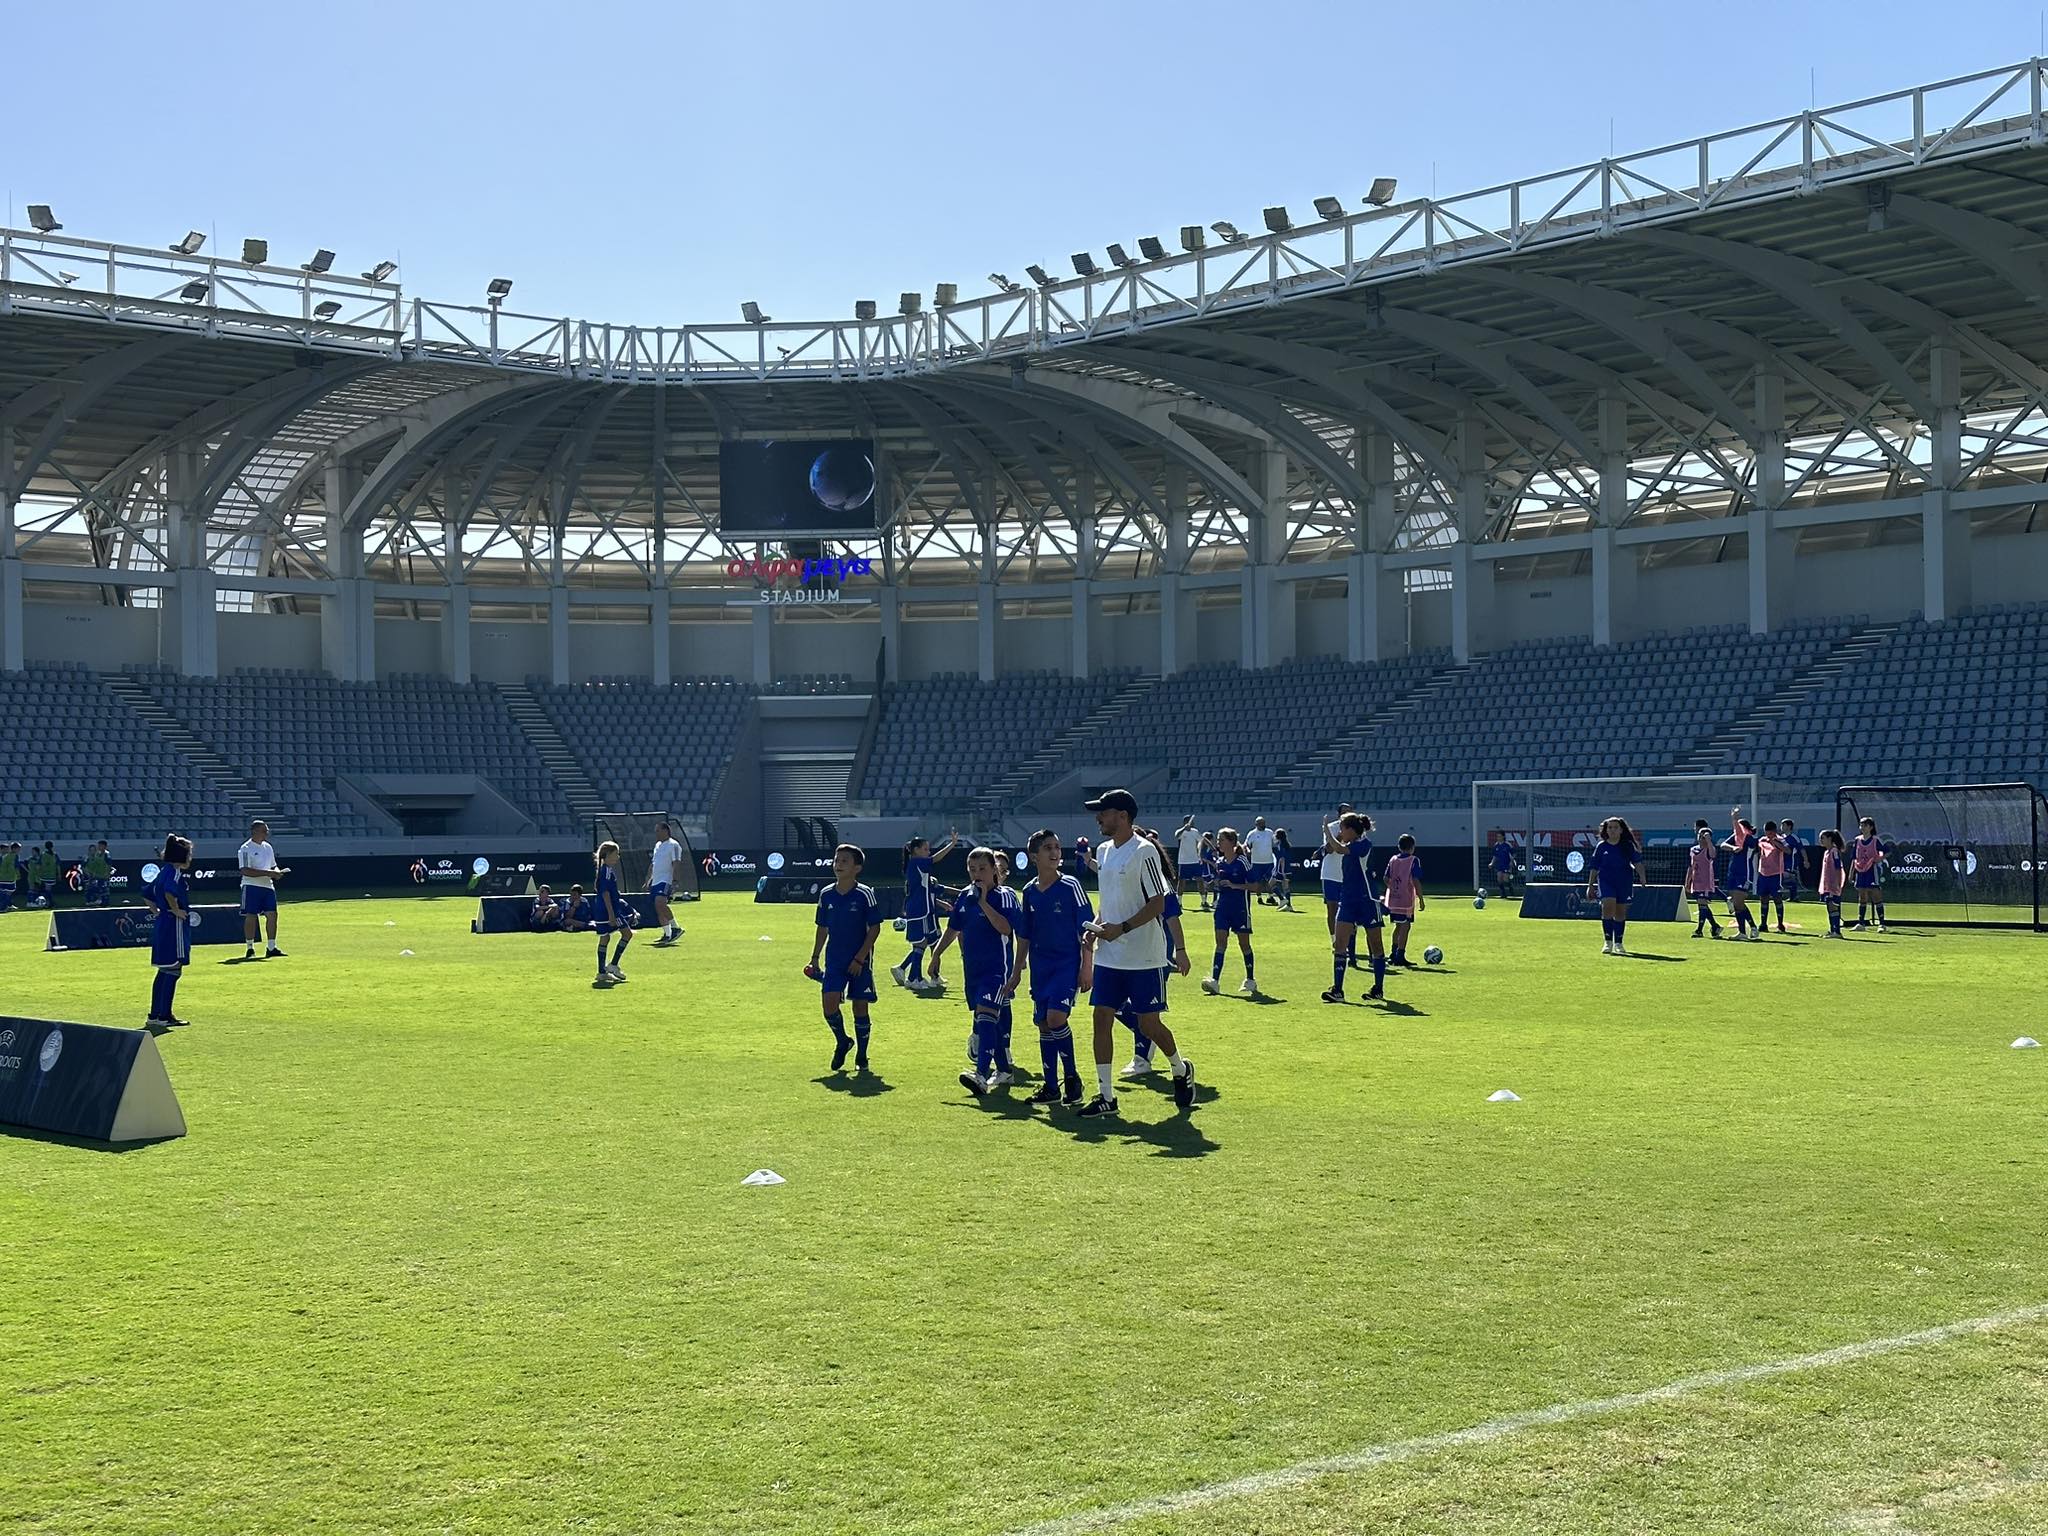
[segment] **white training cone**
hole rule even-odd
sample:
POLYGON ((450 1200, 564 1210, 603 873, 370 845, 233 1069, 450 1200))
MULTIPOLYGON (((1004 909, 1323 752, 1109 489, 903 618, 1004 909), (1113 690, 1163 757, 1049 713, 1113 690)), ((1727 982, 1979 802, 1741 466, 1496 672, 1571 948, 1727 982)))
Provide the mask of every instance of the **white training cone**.
POLYGON ((2040 1042, 2031 1037, 2022 1036, 2013 1041, 2011 1049, 2040 1048, 2040 1042))
POLYGON ((414 955, 414 951, 409 948, 400 951, 401 957, 410 957, 414 955))
POLYGON ((764 934, 759 936, 758 942, 773 942, 773 935, 764 934))
POLYGON ((1489 1095, 1488 1102, 1492 1103, 1513 1102, 1520 1102, 1520 1096, 1510 1090, 1504 1088, 1489 1095))
POLYGON ((383 926, 390 927, 396 927, 395 920, 386 920, 383 926))
POLYGON ((780 1185, 786 1182, 783 1177, 769 1169, 757 1169, 741 1180, 742 1186, 763 1186, 780 1185))

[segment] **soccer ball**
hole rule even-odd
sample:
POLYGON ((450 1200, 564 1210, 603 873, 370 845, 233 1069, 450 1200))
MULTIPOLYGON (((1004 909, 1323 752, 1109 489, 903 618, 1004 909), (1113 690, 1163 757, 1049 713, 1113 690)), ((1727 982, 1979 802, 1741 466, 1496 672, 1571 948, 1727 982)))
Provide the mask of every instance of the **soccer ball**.
POLYGON ((1473 905, 1475 909, 1483 910, 1486 904, 1486 899, 1483 893, 1475 895, 1473 899, 1473 905))
POLYGON ((1443 950, 1437 946, 1430 946, 1425 949, 1423 958, 1427 964, 1437 965, 1442 963, 1444 956, 1443 950))
POLYGON ((898 916, 893 922, 892 927, 899 933, 905 931, 907 926, 906 919, 898 916))

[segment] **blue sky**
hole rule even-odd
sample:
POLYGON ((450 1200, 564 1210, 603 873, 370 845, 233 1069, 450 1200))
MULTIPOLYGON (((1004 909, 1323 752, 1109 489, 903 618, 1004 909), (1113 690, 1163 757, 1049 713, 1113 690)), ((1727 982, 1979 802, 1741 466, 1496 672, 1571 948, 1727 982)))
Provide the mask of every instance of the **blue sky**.
POLYGON ((398 258, 409 295, 476 303, 490 276, 513 277, 516 311, 651 324, 734 320, 747 297, 780 319, 850 316, 853 302, 954 280, 967 295, 1034 260, 1066 272, 1068 253, 1223 218, 1256 229, 1262 205, 1336 193, 1353 206, 1374 175, 1398 176, 1403 196, 1487 185, 1625 151, 1798 111, 1809 104, 1809 68, 1820 105, 2019 60, 2041 48, 2042 5, 1981 0, 1938 27, 1925 5, 1870 3, 1268 5, 1188 0, 1064 7, 770 1, 719 7, 624 0, 460 6, 170 6, 126 3, 37 8, 11 18, 0 185, 17 228, 27 201, 51 202, 71 234, 136 244, 164 244, 197 227, 228 252, 258 234, 288 263, 329 245, 349 272, 398 258))

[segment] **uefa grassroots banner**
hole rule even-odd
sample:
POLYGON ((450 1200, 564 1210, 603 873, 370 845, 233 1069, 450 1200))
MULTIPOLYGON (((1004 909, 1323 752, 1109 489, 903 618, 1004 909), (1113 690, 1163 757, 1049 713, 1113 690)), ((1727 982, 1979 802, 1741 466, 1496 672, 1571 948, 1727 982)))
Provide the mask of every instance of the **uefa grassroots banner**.
MULTIPOLYGON (((1602 914, 1598 897, 1589 896, 1585 884, 1575 881, 1561 884, 1530 884, 1525 887, 1519 913, 1523 918, 1576 919, 1598 919, 1602 914)), ((1628 920, 1664 922, 1678 920, 1681 888, 1673 885, 1637 885, 1628 907, 1628 920)))
MULTIPOLYGON (((531 916, 535 903, 535 897, 487 895, 479 898, 477 911, 471 922, 472 933, 480 934, 542 932, 591 932, 587 922, 580 930, 558 927, 538 931, 532 927, 531 916)), ((643 893, 623 895, 624 903, 631 911, 638 927, 651 928, 656 921, 653 899, 643 893)), ((565 890, 556 894, 567 895, 565 890)))
POLYGON ((154 1039, 148 1031, 8 1016, 0 1018, 0 1122, 41 1132, 105 1142, 128 1142, 182 1136, 187 1129, 154 1039))
MULTIPOLYGON (((51 910, 46 950, 57 951, 147 947, 151 944, 156 913, 149 907, 82 907, 51 910)), ((201 919, 191 936, 192 946, 242 943, 245 925, 239 906, 195 906, 190 909, 201 919)))

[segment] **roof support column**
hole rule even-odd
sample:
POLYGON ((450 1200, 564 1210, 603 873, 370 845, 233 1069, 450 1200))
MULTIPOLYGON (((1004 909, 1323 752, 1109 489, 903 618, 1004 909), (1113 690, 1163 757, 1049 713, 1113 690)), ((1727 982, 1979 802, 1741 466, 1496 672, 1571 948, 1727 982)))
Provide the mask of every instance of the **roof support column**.
POLYGON ((1491 562, 1474 558, 1474 546, 1484 533, 1487 504, 1487 465, 1484 421, 1474 412, 1463 414, 1452 446, 1459 472, 1456 489, 1459 541, 1448 550, 1451 576, 1451 646, 1455 660, 1463 665, 1490 647, 1493 621, 1494 568, 1491 562))
POLYGON ((1096 570, 1097 486, 1092 466, 1084 464, 1077 470, 1075 502, 1080 511, 1075 532, 1076 558, 1076 578, 1072 584, 1068 671, 1072 678, 1085 679, 1091 674, 1091 631, 1094 608, 1093 579, 1096 570))
POLYGON ((672 606, 671 590, 664 575, 650 591, 649 612, 650 679, 655 687, 668 687, 673 681, 671 642, 672 606))
POLYGON ((877 592, 876 599, 879 615, 882 652, 883 681, 889 683, 901 682, 901 621, 900 604, 897 589, 893 584, 884 584, 877 592))
POLYGON ((1969 513, 1952 508, 1952 498, 1961 478, 1960 360, 1954 344, 1938 339, 1929 350, 1929 390, 1935 410, 1929 489, 1922 496, 1923 615, 1929 623, 1945 623, 1969 606, 1971 594, 1971 534, 1969 513))
POLYGON ((1190 520, 1186 470, 1175 463, 1166 467, 1164 482, 1167 517, 1165 529, 1165 561, 1160 583, 1160 673, 1168 678, 1192 665, 1196 655, 1196 632, 1191 597, 1182 584, 1188 557, 1190 520))
POLYGON ((214 578, 206 563, 203 512, 196 506, 204 473, 198 447, 180 444, 167 457, 166 547, 170 558, 169 583, 164 592, 160 653, 168 651, 168 663, 184 676, 211 677, 218 675, 217 608, 214 578))
POLYGON ((997 486, 995 477, 990 475, 985 497, 981 525, 981 550, 977 576, 976 601, 977 647, 977 676, 981 682, 994 682, 996 675, 996 625, 999 614, 996 581, 998 571, 997 548, 997 486))
POLYGON ((1347 659, 1354 662, 1375 662, 1401 654, 1405 649, 1405 615, 1401 573, 1386 566, 1383 552, 1391 545, 1397 524, 1395 496, 1395 440, 1369 424, 1360 424, 1355 438, 1356 467, 1368 486, 1369 500, 1355 511, 1354 536, 1357 551, 1347 563, 1347 659))
POLYGON ((1753 446, 1754 478, 1752 501, 1745 519, 1748 527, 1747 546, 1748 627, 1752 634, 1768 634, 1788 621, 1796 588, 1797 531, 1777 527, 1786 500, 1784 377, 1770 366, 1757 374, 1754 409, 1759 435, 1753 446))
POLYGON ((650 626, 650 678, 655 687, 668 687, 673 679, 672 609, 666 515, 667 462, 666 387, 658 381, 653 385, 650 475, 652 495, 650 626))
POLYGON ((569 618, 569 594, 565 585, 558 581, 550 584, 547 594, 547 617, 549 676, 551 684, 558 687, 567 686, 571 681, 569 618))
POLYGON ((9 480, 16 453, 12 427, 0 427, 0 671, 19 672, 24 668, 24 593, 22 565, 19 559, 15 521, 15 501, 9 480))
POLYGON ((1591 534, 1591 632, 1594 645, 1607 648, 1639 633, 1637 591, 1640 566, 1634 549, 1616 544, 1617 531, 1627 519, 1628 419, 1626 401, 1617 391, 1603 390, 1598 401, 1597 444, 1599 455, 1599 519, 1591 534))
POLYGON ((1241 665, 1265 669, 1291 657, 1295 648, 1295 586, 1275 580, 1274 553, 1280 546, 1288 508, 1288 464, 1284 448, 1272 446, 1259 450, 1253 469, 1253 486, 1260 504, 1247 510, 1247 561, 1241 573, 1241 665))
POLYGON ((774 682, 773 648, 774 616, 773 605, 764 602, 754 608, 751 615, 751 652, 752 680, 757 686, 766 687, 774 682))
POLYGON ((346 513, 357 487, 357 476, 343 463, 331 462, 324 467, 324 499, 328 561, 335 574, 332 593, 320 596, 322 670, 343 681, 374 681, 374 598, 371 585, 364 577, 364 538, 361 526, 351 527, 346 513))
POLYGON ((440 656, 443 674, 454 682, 467 685, 472 679, 471 605, 461 547, 461 529, 452 515, 443 522, 443 545, 448 584, 439 630, 440 656))

